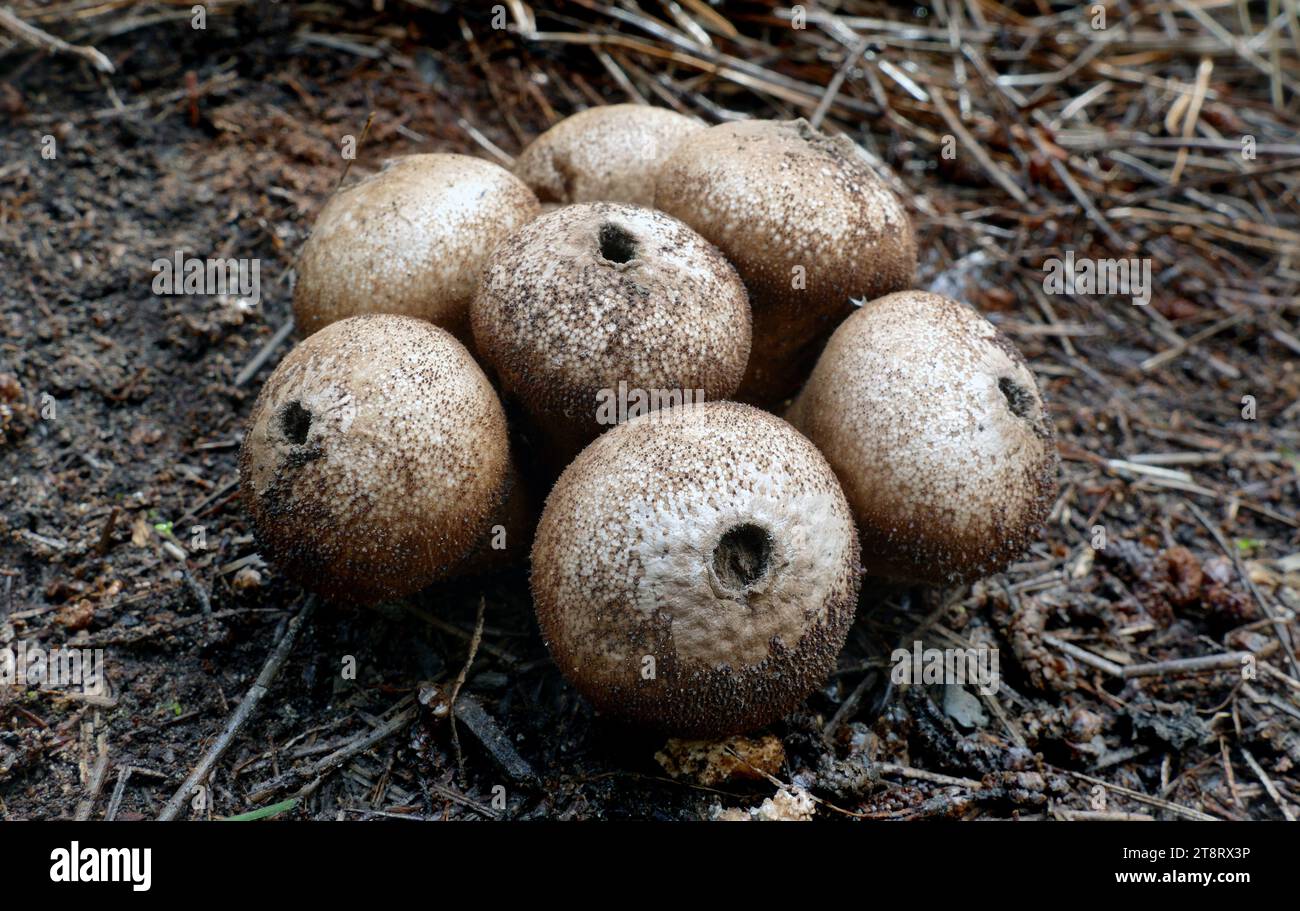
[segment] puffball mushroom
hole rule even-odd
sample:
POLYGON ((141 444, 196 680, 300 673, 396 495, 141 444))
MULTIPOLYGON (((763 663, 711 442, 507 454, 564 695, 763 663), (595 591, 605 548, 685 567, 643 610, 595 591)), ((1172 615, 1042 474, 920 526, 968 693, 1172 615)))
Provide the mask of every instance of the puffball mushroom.
POLYGON ((561 671, 600 711, 681 736, 716 737, 748 730, 782 718, 831 672, 853 616, 860 583, 857 539, 849 507, 831 469, 812 444, 781 419, 739 402, 718 402, 665 410, 633 419, 600 436, 563 473, 547 500, 533 545, 531 586, 543 637, 561 671))
POLYGON ((295 324, 307 336, 335 321, 363 313, 391 313, 417 317, 439 325, 468 341, 468 309, 485 256, 497 242, 537 215, 541 209, 531 191, 505 169, 477 158, 454 154, 421 154, 389 161, 381 171, 336 194, 325 204, 298 259, 294 301, 295 324))
POLYGON ((851 299, 869 299, 910 286, 916 263, 916 246, 908 216, 899 200, 871 170, 851 139, 822 135, 802 119, 787 121, 742 121, 713 126, 681 144, 660 168, 656 184, 655 207, 684 221, 711 242, 735 265, 748 290, 753 314, 753 351, 738 397, 758 404, 773 405, 797 391, 831 332, 852 310, 851 299))
MULTIPOLYGON (((500 572, 523 563, 527 558, 538 516, 538 504, 527 479, 518 471, 512 468, 506 479, 502 504, 483 535, 463 560, 448 572, 448 578, 483 575, 500 572)), ((512 451, 512 464, 516 465, 520 462, 512 451)))
POLYGON ((1023 552, 1051 507, 1057 484, 1058 460, 1053 431, 1033 374, 1013 344, 974 310, 945 296, 909 290, 869 302, 836 330, 787 417, 819 447, 839 477, 860 526, 865 569, 871 574, 936 584, 965 582, 1000 571, 1023 552))
POLYGON ((562 467, 602 430, 626 415, 660 406, 725 398, 737 389, 749 355, 750 318, 745 289, 734 269, 715 248, 678 220, 648 209, 621 204, 591 203, 566 207, 538 218, 496 247, 488 261, 471 309, 474 342, 483 359, 496 371, 506 391, 517 398, 549 442, 562 467))
POLYGON ((512 172, 527 184, 543 203, 567 203, 607 201, 653 206, 655 171, 660 163, 686 138, 704 129, 702 122, 670 110, 638 104, 620 104, 590 108, 563 119, 532 141, 517 158, 512 172))
POLYGON ((263 552, 291 579, 321 595, 362 602, 399 597, 421 589, 453 568, 481 540, 502 503, 510 467, 506 417, 494 389, 466 349, 447 331, 411 317, 371 314, 334 322, 299 344, 275 369, 256 402, 239 457, 241 491, 263 552))

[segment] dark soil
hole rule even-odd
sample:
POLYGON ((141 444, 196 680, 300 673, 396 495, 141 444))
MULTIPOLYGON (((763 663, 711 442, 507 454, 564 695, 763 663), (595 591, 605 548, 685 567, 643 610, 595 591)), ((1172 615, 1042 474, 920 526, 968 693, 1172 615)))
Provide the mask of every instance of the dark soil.
MULTIPOLYGON (((291 261, 344 169, 339 143, 375 117, 352 168, 352 178, 401 153, 439 151, 488 154, 459 123, 462 117, 508 153, 578 105, 628 98, 589 50, 488 38, 487 11, 465 23, 483 43, 467 44, 456 16, 412 7, 386 19, 352 6, 345 26, 298 16, 287 4, 258 3, 213 12, 203 33, 175 21, 112 34, 52 21, 43 27, 97 45, 119 69, 110 80, 76 59, 17 48, 0 57, 0 643, 104 648, 111 695, 0 686, 0 818, 155 818, 227 723, 305 598, 259 559, 237 496, 236 451, 253 398, 288 343, 242 385, 235 378, 290 316, 291 261), (232 296, 156 296, 150 263, 180 250, 191 256, 260 259, 261 303, 244 307, 232 296), (319 35, 367 35, 346 47, 293 37, 304 21, 319 35), (42 158, 44 136, 55 137, 57 159, 42 158)), ((1277 819, 1300 808, 1300 681, 1290 637, 1300 602, 1298 497, 1300 369, 1287 343, 1298 322, 1295 270, 1261 249, 1205 250, 1196 235, 1152 235, 1158 271, 1185 257, 1188 274, 1156 286, 1160 338, 1126 300, 1054 296, 1050 316, 1025 288, 1033 252, 1099 242, 1077 204, 1027 215, 1002 198, 984 220, 1019 234, 1012 257, 977 270, 964 293, 1019 345, 1049 396, 1063 459, 1061 495, 1040 541, 1007 573, 963 590, 907 590, 868 585, 836 677, 773 730, 786 751, 775 778, 824 800, 818 815, 1063 818, 1078 812, 1277 819), (889 682, 889 653, 920 638, 930 647, 997 644, 1005 684, 993 700, 889 682), (1121 678, 1070 656, 1061 641, 1122 666, 1250 650, 1259 664, 1253 679, 1231 670, 1121 678), (1142 361, 1216 322, 1215 282, 1236 288, 1241 318, 1151 371, 1142 361), (1198 452, 1205 460, 1162 466, 1192 477, 1133 473, 1135 454, 1198 452), (1243 420, 1244 395, 1255 397, 1256 418, 1243 420)), ((218 765, 193 817, 241 815, 298 796, 280 818, 707 818, 715 807, 755 807, 777 790, 768 779, 705 785, 670 778, 654 757, 663 740, 600 720, 562 679, 539 639, 523 569, 441 585, 406 603, 366 609, 324 605, 309 619, 265 698, 218 765), (480 599, 486 604, 483 641, 463 686, 455 739, 444 702, 466 660, 480 599), (337 763, 311 765, 406 713, 393 733, 337 763)), ((934 191, 939 213, 913 212, 926 261, 921 286, 979 246, 949 224, 960 216, 945 200, 993 198, 985 178, 912 170, 917 150, 882 121, 874 147, 917 195, 934 191)), ((773 108, 704 85, 702 94, 765 117, 773 108)), ((1281 224, 1295 230, 1295 197, 1274 199, 1281 224)))

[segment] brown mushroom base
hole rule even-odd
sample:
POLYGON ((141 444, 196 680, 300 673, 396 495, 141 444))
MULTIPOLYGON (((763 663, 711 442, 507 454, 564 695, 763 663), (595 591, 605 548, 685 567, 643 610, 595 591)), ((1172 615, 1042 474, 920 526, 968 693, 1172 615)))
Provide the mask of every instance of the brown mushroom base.
POLYGON ((797 260, 785 261, 768 249, 763 256, 740 251, 727 251, 745 282, 751 305, 753 325, 751 353, 735 399, 762 407, 773 407, 795 395, 807 380, 834 331, 859 309, 860 304, 909 287, 915 270, 915 252, 909 229, 895 247, 888 246, 869 257, 864 256, 830 275, 831 270, 808 269, 804 275, 802 287, 792 288, 791 273, 801 265, 797 260))
MULTIPOLYGON (((383 520, 366 522, 362 510, 349 521, 341 522, 337 503, 319 495, 324 485, 317 463, 324 458, 323 447, 305 447, 306 429, 296 441, 291 434, 285 445, 269 447, 275 464, 260 490, 248 483, 240 487, 246 510, 253 519, 254 537, 260 552, 272 555, 277 566, 289 580, 328 599, 367 604, 408 595, 457 570, 463 572, 462 545, 489 516, 502 514, 504 490, 474 514, 468 513, 448 527, 383 520)), ((253 456, 249 455, 240 473, 244 479, 251 477, 253 456)), ((282 414, 296 414, 294 401, 282 414)))
POLYGON ((512 465, 507 475, 502 503, 488 522, 473 550, 458 564, 449 571, 449 577, 475 576, 499 571, 526 562, 538 518, 539 505, 531 491, 531 487, 512 465))
POLYGON ((909 514, 900 521, 893 502, 882 502, 877 510, 870 504, 857 504, 855 510, 860 532, 863 568, 868 575, 884 577, 901 583, 958 585, 970 583, 1002 571, 1023 555, 1040 535, 1042 523, 1051 507, 1056 493, 1058 464, 1053 458, 1041 462, 1039 473, 1027 482, 1036 492, 1026 506, 1026 515, 989 512, 978 529, 961 534, 941 514, 919 511, 909 514))
POLYGON ((337 518, 311 496, 298 496, 293 476, 287 472, 273 481, 258 505, 249 493, 244 495, 245 508, 254 519, 254 538, 260 553, 271 554, 278 570, 290 581, 331 601, 367 605, 411 595, 438 580, 464 571, 461 560, 440 560, 435 542, 463 535, 459 532, 447 537, 429 533, 414 536, 394 532, 391 527, 381 523, 360 529, 354 528, 347 534, 330 534, 322 531, 337 518), (299 533, 302 528, 316 529, 312 534, 299 533))
MULTIPOLYGON (((754 730, 782 719, 801 704, 810 692, 825 682, 835 668, 836 660, 856 608, 856 587, 828 605, 824 619, 808 631, 792 650, 774 638, 767 658, 758 664, 717 668, 693 661, 676 659, 661 627, 655 634, 648 626, 645 635, 658 644, 647 647, 646 656, 663 655, 656 663, 654 679, 645 679, 647 664, 644 659, 629 662, 622 674, 605 676, 599 683, 581 684, 578 688, 600 713, 669 735, 698 738, 719 738, 754 730)), ((563 669, 578 661, 550 643, 558 665, 563 669)))
POLYGON ((734 396, 735 400, 767 408, 778 406, 796 394, 808 377, 835 328, 853 312, 847 295, 837 299, 844 301, 841 306, 824 308, 792 298, 801 292, 786 291, 787 299, 779 303, 768 305, 751 292, 753 311, 753 343, 745 374, 734 396))

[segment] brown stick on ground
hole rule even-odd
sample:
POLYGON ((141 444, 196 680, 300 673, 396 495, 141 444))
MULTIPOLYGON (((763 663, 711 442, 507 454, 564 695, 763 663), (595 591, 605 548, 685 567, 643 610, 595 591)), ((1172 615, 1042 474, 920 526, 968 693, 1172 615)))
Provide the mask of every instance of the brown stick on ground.
POLYGON ((391 708, 392 717, 378 726, 362 733, 326 756, 307 766, 291 768, 268 780, 254 785, 249 794, 249 802, 259 804, 277 791, 304 781, 309 782, 296 792, 295 796, 304 797, 314 793, 322 783, 326 775, 341 767, 347 761, 381 743, 389 737, 406 728, 414 719, 416 712, 408 695, 391 708))
POLYGON ((274 680, 292 648, 302 627, 316 609, 317 597, 309 595, 303 607, 290 623, 254 683, 228 721, 225 729, 204 755, 185 781, 163 808, 158 820, 165 821, 174 819, 197 785, 206 779, 215 765, 231 745, 238 732, 251 716, 274 680))
POLYGON ((101 52, 94 47, 73 45, 25 22, 17 17, 10 7, 0 7, 0 26, 10 31, 31 45, 51 52, 72 54, 88 61, 99 71, 108 74, 114 73, 115 69, 110 60, 101 52))
POLYGON ((90 772, 87 792, 84 798, 79 802, 75 814, 75 821, 88 821, 92 812, 94 805, 102 790, 106 775, 109 759, 105 738, 101 733, 98 739, 98 757, 90 772))
MULTIPOLYGON (((485 597, 481 595, 478 608, 474 633, 470 641, 466 662, 454 682, 448 701, 449 705, 454 709, 458 696, 476 656, 482 638, 485 616, 485 597)), ((456 724, 456 717, 453 710, 450 721, 451 732, 458 765, 463 780, 465 776, 465 769, 456 724)))
POLYGON ((1300 679, 1300 660, 1296 656, 1289 629, 1285 620, 1279 616, 1272 606, 1259 591, 1242 562, 1239 552, 1229 545, 1221 530, 1194 504, 1189 501, 1185 504, 1191 512, 1208 531, 1233 564, 1246 589, 1249 590, 1261 611, 1272 623, 1283 652, 1296 676, 1300 679))

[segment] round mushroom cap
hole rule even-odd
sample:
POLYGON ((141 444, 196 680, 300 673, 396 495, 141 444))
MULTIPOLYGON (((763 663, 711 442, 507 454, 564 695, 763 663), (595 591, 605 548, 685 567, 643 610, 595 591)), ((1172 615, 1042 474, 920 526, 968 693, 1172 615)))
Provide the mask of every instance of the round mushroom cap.
POLYGON ((510 465, 505 413, 494 390, 467 350, 447 331, 411 317, 371 314, 335 322, 301 342, 276 368, 256 401, 239 458, 241 491, 261 547, 290 579, 324 596, 363 602, 399 597, 426 587, 464 557, 482 536, 501 503, 510 465))
POLYGON ((363 313, 388 313, 415 316, 445 328, 468 340, 468 309, 486 253, 499 241, 538 214, 541 208, 531 191, 505 169, 477 158, 454 154, 421 154, 389 161, 382 170, 337 193, 324 206, 298 259, 294 301, 295 322, 305 336, 335 321, 363 313))
POLYGON ((532 141, 517 158, 512 171, 545 203, 568 203, 606 201, 652 206, 654 201, 654 173, 660 163, 687 137, 706 128, 696 119, 665 109, 639 104, 621 104, 589 108, 563 119, 532 141))
POLYGON ((864 563, 867 573, 937 584, 966 582, 1000 571, 1025 551, 1051 507, 1057 486, 1058 459, 1053 430, 1033 374, 1014 345, 990 323, 968 306, 930 292, 906 291, 871 301, 836 330, 788 417, 819 447, 839 477, 860 526, 864 563))
POLYGON ((850 511, 832 471, 814 447, 783 420, 744 404, 719 402, 667 410, 634 419, 601 436, 567 468, 547 499, 532 550, 532 590, 543 636, 561 671, 597 708, 609 714, 682 736, 722 736, 758 727, 785 716, 831 673, 853 617, 860 581, 857 540, 850 511))
POLYGON ((911 285, 917 256, 911 224, 902 203, 869 168, 860 150, 847 137, 827 137, 801 119, 783 122, 758 120, 727 123, 709 128, 678 147, 658 171, 655 206, 685 222, 717 246, 736 267, 749 292, 753 316, 753 352, 738 397, 760 404, 773 404, 793 394, 807 376, 828 335, 852 310, 851 299, 867 300, 911 285))
POLYGON ((642 207, 607 203, 578 204, 541 216, 499 245, 487 263, 471 312, 475 346, 509 393, 518 398, 566 463, 597 434, 625 417, 662 407, 726 398, 734 392, 744 372, 750 346, 750 317, 745 288, 733 268, 713 246, 676 219, 642 207))

